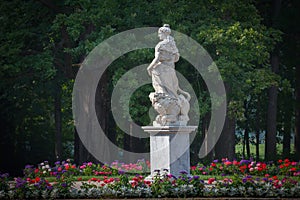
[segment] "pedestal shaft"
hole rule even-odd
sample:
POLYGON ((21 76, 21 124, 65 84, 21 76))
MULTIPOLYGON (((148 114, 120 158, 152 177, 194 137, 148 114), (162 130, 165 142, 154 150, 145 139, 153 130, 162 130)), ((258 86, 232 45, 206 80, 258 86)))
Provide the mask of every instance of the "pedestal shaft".
POLYGON ((190 171, 190 153, 189 149, 190 143, 189 134, 197 128, 196 126, 188 126, 178 127, 174 126, 156 127, 148 126, 146 127, 142 127, 145 131, 150 133, 150 155, 151 171, 151 175, 154 175, 154 170, 158 170, 162 171, 166 169, 173 175, 178 176, 181 171, 186 171, 189 175, 190 171))

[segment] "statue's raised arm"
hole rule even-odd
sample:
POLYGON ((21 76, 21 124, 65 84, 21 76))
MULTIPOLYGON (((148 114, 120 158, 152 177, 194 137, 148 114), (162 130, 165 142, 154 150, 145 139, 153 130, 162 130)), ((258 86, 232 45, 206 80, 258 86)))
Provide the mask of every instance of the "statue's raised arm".
POLYGON ((154 126, 159 126, 172 125, 177 126, 182 125, 186 125, 189 119, 188 112, 190 107, 189 102, 190 98, 190 94, 180 89, 177 78, 175 68, 175 64, 179 59, 180 55, 173 37, 171 35, 171 30, 169 25, 165 24, 163 27, 159 28, 158 33, 159 38, 161 41, 156 45, 155 50, 155 57, 147 69, 148 73, 152 78, 152 84, 155 91, 149 95, 151 101, 154 108, 159 114, 153 123, 154 126))

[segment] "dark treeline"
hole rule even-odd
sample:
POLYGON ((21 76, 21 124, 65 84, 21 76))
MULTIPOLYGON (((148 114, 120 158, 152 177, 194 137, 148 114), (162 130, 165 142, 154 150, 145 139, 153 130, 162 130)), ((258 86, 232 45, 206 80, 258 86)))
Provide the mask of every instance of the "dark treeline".
MULTIPOLYGON (((0 46, 0 91, 1 110, 0 121, 1 125, 0 146, 0 171, 18 175, 26 164, 34 164, 47 160, 51 162, 72 158, 78 163, 97 160, 90 155, 82 144, 75 129, 72 116, 72 91, 75 77, 80 65, 92 49, 109 37, 126 30, 142 27, 157 27, 166 23, 170 24, 172 29, 184 33, 195 40, 207 50, 219 68, 226 87, 227 95, 227 116, 221 138, 206 160, 226 157, 231 159, 244 157, 260 159, 260 155, 265 155, 264 160, 273 160, 283 156, 299 160, 300 154, 300 37, 298 24, 300 3, 296 0, 269 0, 261 1, 249 0, 241 1, 237 0, 221 1, 208 0, 178 1, 136 1, 106 0, 100 1, 72 0, 47 0, 29 1, 14 0, 2 2, 0 8, 1 13, 0 46), (235 145, 242 142, 243 150, 242 155, 236 154, 235 145), (265 144, 265 152, 260 151, 259 143, 265 144), (250 152, 251 143, 257 146, 255 152, 250 152)), ((153 49, 146 49, 127 53, 112 63, 99 82, 96 97, 97 117, 108 138, 122 149, 138 152, 148 152, 149 142, 145 139, 136 139, 125 134, 115 123, 111 113, 110 98, 114 87, 119 78, 132 67, 151 62, 153 55, 153 49)), ((210 98, 204 81, 188 62, 181 58, 176 65, 178 71, 188 79, 197 95, 201 117, 198 131, 191 147, 191 156, 193 164, 199 162, 198 153, 210 121, 210 98)), ((135 123, 146 126, 150 121, 148 114, 151 106, 147 95, 152 91, 151 84, 138 89, 130 99, 130 114, 135 123)), ((125 126, 132 127, 129 120, 125 126)), ((131 127, 130 131, 139 131, 131 127)))

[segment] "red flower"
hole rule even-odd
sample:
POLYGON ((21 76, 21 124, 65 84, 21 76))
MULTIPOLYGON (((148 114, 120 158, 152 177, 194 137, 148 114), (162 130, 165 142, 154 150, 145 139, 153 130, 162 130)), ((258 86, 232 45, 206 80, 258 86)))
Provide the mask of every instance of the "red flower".
POLYGON ((238 161, 234 160, 233 163, 233 165, 239 165, 240 163, 238 161))
POLYGON ((282 163, 283 162, 280 158, 280 160, 278 160, 278 163, 282 163))
POLYGON ((290 168, 292 169, 288 170, 293 172, 297 170, 296 168, 290 168))
POLYGON ((285 159, 284 162, 286 163, 290 162, 289 159, 285 159))
POLYGON ((82 177, 80 177, 76 180, 81 181, 82 181, 82 177))
POLYGON ((35 174, 39 172, 39 169, 37 167, 34 171, 35 174))
POLYGON ((211 163, 211 167, 216 167, 216 164, 215 163, 211 163))
POLYGON ((242 173, 244 173, 244 172, 247 168, 247 166, 245 165, 241 166, 239 168, 242 173))
POLYGON ((191 166, 191 170, 196 170, 197 166, 191 166))
POLYGON ((279 167, 280 169, 284 168, 284 165, 280 165, 279 167))
POLYGON ((37 176, 35 179, 35 182, 39 182, 40 180, 39 176, 38 178, 37 176))
POLYGON ((212 184, 215 180, 214 178, 209 178, 208 180, 208 184, 212 184))
POLYGON ((135 187, 138 183, 135 181, 134 181, 131 183, 132 187, 135 187))
POLYGON ((150 181, 146 181, 145 179, 144 183, 148 186, 151 186, 152 182, 150 181))

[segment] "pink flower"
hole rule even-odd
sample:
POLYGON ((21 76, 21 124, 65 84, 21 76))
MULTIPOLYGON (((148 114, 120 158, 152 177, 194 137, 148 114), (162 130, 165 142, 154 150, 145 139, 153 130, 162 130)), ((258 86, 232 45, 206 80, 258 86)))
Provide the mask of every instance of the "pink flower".
POLYGON ((292 166, 296 166, 297 164, 297 162, 292 162, 291 164, 292 166))
POLYGON ((261 165, 261 163, 257 163, 257 165, 255 166, 260 167, 261 165))
POLYGON ((86 168, 86 165, 82 165, 81 167, 80 165, 80 169, 82 169, 86 168))
POLYGON ((228 161, 227 160, 224 164, 227 166, 232 164, 232 162, 228 161))

